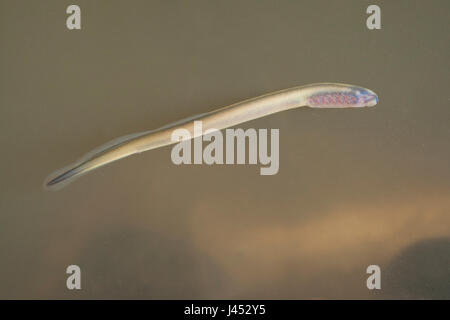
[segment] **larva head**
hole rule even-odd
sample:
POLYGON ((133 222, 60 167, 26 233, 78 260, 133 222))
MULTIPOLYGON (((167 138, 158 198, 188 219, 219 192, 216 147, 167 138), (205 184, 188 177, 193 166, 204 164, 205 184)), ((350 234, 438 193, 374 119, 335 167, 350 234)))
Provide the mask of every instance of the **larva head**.
POLYGON ((311 95, 307 100, 310 107, 317 108, 337 108, 360 107, 368 107, 375 106, 378 101, 377 95, 372 91, 368 89, 360 87, 355 87, 351 87, 335 88, 330 87, 330 88, 311 95))

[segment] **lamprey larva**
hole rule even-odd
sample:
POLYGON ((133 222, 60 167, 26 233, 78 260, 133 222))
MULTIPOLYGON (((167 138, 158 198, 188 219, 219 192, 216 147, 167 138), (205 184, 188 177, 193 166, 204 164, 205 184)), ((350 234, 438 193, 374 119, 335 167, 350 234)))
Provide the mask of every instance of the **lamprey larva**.
POLYGON ((240 102, 231 105, 217 110, 187 118, 170 124, 158 129, 125 136, 114 140, 90 152, 73 164, 52 174, 45 182, 45 187, 49 189, 55 189, 96 168, 128 156, 175 143, 171 139, 171 135, 174 130, 183 128, 189 130, 193 138, 194 136, 193 127, 194 121, 202 120, 203 130, 214 129, 222 129, 282 111, 300 107, 323 108, 349 108, 370 107, 376 105, 378 101, 377 95, 371 90, 356 86, 336 83, 320 83, 291 88, 275 92, 240 102))

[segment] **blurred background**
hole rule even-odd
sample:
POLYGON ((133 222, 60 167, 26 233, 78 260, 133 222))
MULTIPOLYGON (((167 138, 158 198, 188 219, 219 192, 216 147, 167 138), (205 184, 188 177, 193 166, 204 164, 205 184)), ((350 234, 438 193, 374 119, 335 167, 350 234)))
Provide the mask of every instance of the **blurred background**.
POLYGON ((0 299, 148 298, 235 299, 380 299, 450 299, 450 199, 449 18, 450 1, 161 1, 76 0, 32 1, 0 0, 0 299), (42 187, 45 176, 107 141, 126 134, 157 128, 170 122, 276 90, 317 82, 344 82, 366 87, 379 94, 379 104, 373 108, 332 110, 296 109, 242 124, 241 128, 278 128, 280 132, 280 171, 274 176, 259 176, 259 165, 173 165, 170 158, 171 147, 154 150, 113 163, 83 177, 58 192, 47 192, 42 187), (81 266, 82 291, 66 289, 66 267, 72 264, 81 266), (66 29, 66 8, 72 3, 81 7, 82 30, 66 29), (373 264, 381 266, 381 290, 366 289, 366 267, 373 264), (380 5, 382 30, 368 30, 366 8, 371 4, 380 5))

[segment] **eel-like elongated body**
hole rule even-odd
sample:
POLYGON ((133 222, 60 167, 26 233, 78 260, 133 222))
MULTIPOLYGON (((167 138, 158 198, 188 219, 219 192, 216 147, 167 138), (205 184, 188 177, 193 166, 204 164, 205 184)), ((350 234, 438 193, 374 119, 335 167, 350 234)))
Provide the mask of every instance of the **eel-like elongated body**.
POLYGON ((201 114, 172 123, 158 129, 130 135, 116 139, 92 151, 70 166, 53 173, 45 182, 45 187, 49 189, 57 189, 85 173, 104 165, 128 156, 175 143, 171 138, 172 132, 177 129, 187 129, 194 139, 199 134, 194 132, 194 121, 202 121, 203 132, 209 129, 222 129, 282 111, 305 106, 315 108, 334 108, 367 107, 376 105, 378 101, 377 95, 371 90, 356 86, 336 83, 319 83, 282 90, 233 104, 229 106, 210 112, 201 114))

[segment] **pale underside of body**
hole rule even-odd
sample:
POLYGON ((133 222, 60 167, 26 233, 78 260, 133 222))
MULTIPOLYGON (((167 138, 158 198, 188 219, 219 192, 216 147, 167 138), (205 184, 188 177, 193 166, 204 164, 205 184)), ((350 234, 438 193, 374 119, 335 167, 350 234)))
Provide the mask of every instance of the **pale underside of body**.
POLYGON ((333 83, 321 83, 297 87, 283 90, 240 102, 211 112, 201 114, 178 121, 157 129, 125 136, 114 140, 90 152, 73 164, 54 173, 45 181, 45 187, 49 189, 58 189, 82 175, 99 167, 128 156, 172 144, 178 142, 171 139, 173 130, 186 129, 191 133, 192 138, 198 137, 198 133, 194 132, 194 121, 202 121, 203 132, 212 129, 220 130, 275 113, 282 111, 305 106, 315 108, 351 108, 368 107, 376 105, 378 101, 377 95, 371 90, 352 85, 333 83))

